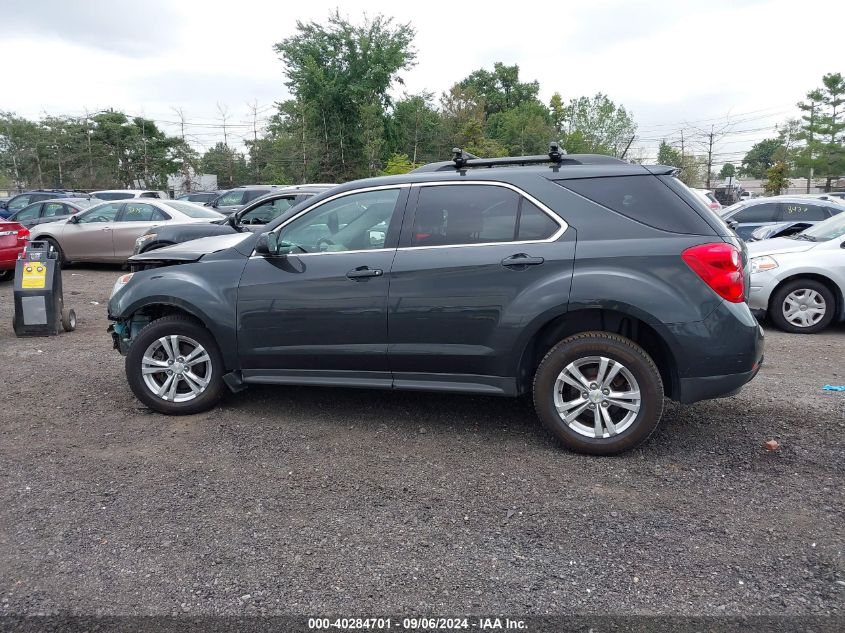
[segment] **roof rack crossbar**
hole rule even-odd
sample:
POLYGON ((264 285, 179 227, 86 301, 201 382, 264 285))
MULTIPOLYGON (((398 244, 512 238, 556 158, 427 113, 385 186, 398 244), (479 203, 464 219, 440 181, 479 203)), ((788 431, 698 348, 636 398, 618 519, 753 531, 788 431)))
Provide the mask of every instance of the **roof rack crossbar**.
POLYGON ((452 150, 452 161, 456 169, 463 169, 467 167, 487 167, 513 165, 523 165, 551 163, 560 164, 565 162, 578 163, 578 160, 567 161, 565 157, 566 153, 559 141, 552 141, 549 145, 549 154, 513 157, 489 158, 479 158, 457 147, 452 150))

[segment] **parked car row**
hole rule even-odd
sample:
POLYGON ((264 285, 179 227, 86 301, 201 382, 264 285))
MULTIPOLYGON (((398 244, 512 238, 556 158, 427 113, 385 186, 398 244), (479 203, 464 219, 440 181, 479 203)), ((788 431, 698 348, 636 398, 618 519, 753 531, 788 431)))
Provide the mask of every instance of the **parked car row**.
POLYGON ((136 239, 151 228, 174 223, 182 224, 205 223, 224 218, 221 214, 201 205, 183 201, 132 198, 134 199, 102 202, 62 220, 36 225, 31 232, 31 239, 47 240, 58 253, 60 262, 65 263, 75 261, 125 263, 133 251, 136 239))
POLYGON ((743 240, 748 241, 778 237, 800 232, 813 224, 834 216, 845 210, 845 204, 841 199, 788 195, 758 198, 737 203, 720 211, 722 218, 729 223, 743 240))

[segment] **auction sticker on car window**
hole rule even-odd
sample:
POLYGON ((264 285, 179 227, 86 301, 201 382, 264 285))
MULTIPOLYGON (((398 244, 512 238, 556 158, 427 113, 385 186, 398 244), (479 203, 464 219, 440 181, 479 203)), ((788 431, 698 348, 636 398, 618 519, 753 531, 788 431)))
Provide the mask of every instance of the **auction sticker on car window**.
POLYGON ((21 288, 26 289, 42 289, 46 287, 46 276, 47 270, 45 262, 31 261, 24 265, 21 283, 21 288))

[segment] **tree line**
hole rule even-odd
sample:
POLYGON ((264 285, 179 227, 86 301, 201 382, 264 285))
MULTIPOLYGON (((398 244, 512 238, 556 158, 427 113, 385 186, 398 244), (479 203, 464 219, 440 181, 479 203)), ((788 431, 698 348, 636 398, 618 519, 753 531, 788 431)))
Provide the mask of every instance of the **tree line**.
MULTIPOLYGON (((263 132, 235 147, 226 138, 200 154, 183 135, 169 135, 152 120, 111 109, 79 117, 51 116, 35 121, 0 111, 0 188, 53 187, 90 189, 120 187, 165 188, 168 176, 178 175, 184 189, 195 189, 195 174, 217 174, 220 188, 252 183, 343 182, 355 178, 406 172, 423 163, 446 159, 454 146, 483 157, 545 153, 549 140, 560 140, 568 153, 597 153, 642 160, 627 153, 638 128, 631 113, 602 93, 565 99, 556 91, 547 104, 539 98, 540 85, 521 77, 519 66, 500 63, 472 72, 439 95, 429 92, 392 97, 402 83, 401 74, 415 65, 414 28, 380 15, 353 24, 335 11, 324 23, 299 21, 294 34, 273 46, 281 61, 290 98, 277 104, 263 132)), ((701 131, 705 143, 661 142, 656 162, 679 167, 681 179, 693 186, 710 185, 712 179, 736 175, 766 179, 771 172, 773 186, 786 178, 813 175, 831 180, 845 173, 842 106, 845 83, 840 73, 825 75, 821 88, 811 91, 799 105, 803 117, 785 122, 775 137, 755 143, 738 166, 728 161, 717 175, 713 166, 720 163, 714 145, 731 130, 701 131)))
POLYGON ((223 141, 198 154, 182 136, 169 136, 151 120, 111 109, 82 117, 51 116, 35 122, 8 112, 0 112, 0 187, 57 187, 90 189, 116 187, 165 188, 167 177, 178 174, 189 190, 193 173, 216 173, 220 188, 255 182, 278 183, 341 182, 356 178, 406 172, 423 163, 447 158, 454 146, 483 157, 545 153, 550 140, 561 140, 567 151, 623 155, 637 130, 632 114, 603 94, 566 100, 556 92, 547 105, 539 99, 539 82, 522 80, 518 65, 494 64, 492 68, 476 70, 437 97, 431 91, 391 98, 392 89, 402 82, 400 73, 412 69, 416 59, 413 27, 379 15, 356 24, 334 12, 325 23, 297 23, 296 33, 274 46, 283 63, 290 99, 279 103, 263 134, 244 142, 245 152, 223 141))
MULTIPOLYGON (((754 144, 737 163, 725 162, 717 174, 707 174, 713 178, 743 177, 762 180, 764 193, 777 194, 791 186, 791 179, 806 179, 806 191, 810 192, 812 179, 817 178, 825 179, 825 191, 830 191, 835 178, 845 176, 845 81, 841 73, 829 73, 822 77, 821 86, 808 92, 805 100, 797 103, 801 118, 790 118, 777 127, 777 134, 754 144)), ((682 179, 690 185, 703 181, 702 170, 706 169, 707 162, 702 154, 684 151, 682 146, 662 140, 656 162, 680 167, 682 179)))

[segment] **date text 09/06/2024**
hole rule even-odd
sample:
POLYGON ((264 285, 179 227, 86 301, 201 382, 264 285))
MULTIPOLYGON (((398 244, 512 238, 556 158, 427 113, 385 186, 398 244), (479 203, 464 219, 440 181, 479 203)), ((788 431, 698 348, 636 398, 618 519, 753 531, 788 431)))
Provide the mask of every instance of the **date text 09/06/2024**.
POLYGON ((400 619, 382 618, 308 618, 308 629, 313 630, 424 630, 527 630, 527 625, 525 620, 495 617, 487 618, 472 618, 416 617, 408 617, 400 619))

